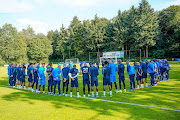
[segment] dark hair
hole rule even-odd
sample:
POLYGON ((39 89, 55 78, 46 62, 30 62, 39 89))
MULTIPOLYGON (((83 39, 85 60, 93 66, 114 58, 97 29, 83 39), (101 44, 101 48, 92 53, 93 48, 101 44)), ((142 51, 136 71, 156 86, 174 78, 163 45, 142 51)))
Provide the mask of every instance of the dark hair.
POLYGON ((42 65, 45 65, 45 63, 42 63, 42 65))
POLYGON ((107 65, 108 63, 108 61, 103 62, 107 65))
POLYGON ((26 66, 24 66, 22 67, 26 69, 26 66))
POLYGON ((28 64, 31 65, 33 65, 33 63, 28 64))
POLYGON ((76 65, 73 65, 73 67, 76 67, 76 65))
POLYGON ((52 65, 52 63, 49 63, 49 65, 52 65))

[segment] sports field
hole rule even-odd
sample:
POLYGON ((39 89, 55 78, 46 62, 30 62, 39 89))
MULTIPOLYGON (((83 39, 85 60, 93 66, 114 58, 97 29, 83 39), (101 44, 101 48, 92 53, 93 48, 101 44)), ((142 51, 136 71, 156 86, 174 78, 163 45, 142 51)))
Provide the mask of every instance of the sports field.
MULTIPOLYGON (((12 120, 31 119, 29 120, 38 119, 42 120, 47 119, 92 119, 90 120, 97 119, 115 119, 144 120, 148 119, 169 120, 180 120, 180 63, 170 63, 171 68, 170 73, 170 81, 164 81, 160 83, 156 86, 142 89, 131 92, 127 91, 126 93, 116 93, 113 85, 113 97, 109 97, 106 93, 107 98, 102 98, 101 96, 103 93, 102 76, 101 72, 98 78, 99 80, 99 98, 94 98, 90 99, 89 97, 85 98, 76 98, 75 96, 76 94, 75 87, 73 93, 74 97, 70 98, 71 97, 45 95, 41 94, 32 93, 32 91, 15 89, 8 87, 7 67, 0 67, 0 119, 5 120, 9 119, 12 120)), ((80 95, 83 96, 82 83, 82 75, 80 74, 78 78, 80 89, 80 95)), ((126 72, 126 89, 130 88, 129 87, 129 80, 126 72)), ((52 66, 57 68, 57 65, 52 66)), ((148 77, 149 84, 150 82, 148 77)), ((46 88, 47 91, 47 85, 46 88)), ((87 87, 86 90, 87 93, 87 87)))

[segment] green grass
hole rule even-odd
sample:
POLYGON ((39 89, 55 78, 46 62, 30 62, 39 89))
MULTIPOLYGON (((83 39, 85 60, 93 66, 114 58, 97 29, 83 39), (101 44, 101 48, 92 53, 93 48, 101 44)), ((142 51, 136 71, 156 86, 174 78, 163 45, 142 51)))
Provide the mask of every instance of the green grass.
MULTIPOLYGON (((103 101, 89 99, 64 97, 44 95, 41 94, 39 95, 26 90, 22 90, 4 87, 0 87, 0 120, 15 119, 50 119, 110 119, 126 119, 146 120, 151 119, 166 120, 164 119, 178 120, 180 117, 180 112, 174 111, 163 110, 161 109, 144 107, 128 105, 116 103, 112 103, 103 101)), ((171 64, 170 81, 165 81, 158 84, 158 86, 150 88, 146 88, 132 92, 120 93, 115 93, 113 88, 113 96, 111 99, 107 94, 107 98, 98 98, 107 100, 125 102, 153 106, 176 109, 180 110, 180 64, 176 63, 171 64)), ((7 67, 0 67, 0 85, 8 85, 7 67)), ((101 97, 103 88, 102 83, 102 73, 99 76, 99 94, 101 97)), ((82 88, 82 75, 79 76, 80 95, 84 94, 83 93, 82 88)), ((126 89, 130 88, 129 87, 129 82, 128 77, 126 72, 126 89)), ((73 94, 76 95, 75 88, 73 94)), ((58 65, 54 65, 55 68, 58 65)), ((149 77, 148 82, 150 83, 149 77)), ((47 85, 46 88, 47 91, 47 85)))

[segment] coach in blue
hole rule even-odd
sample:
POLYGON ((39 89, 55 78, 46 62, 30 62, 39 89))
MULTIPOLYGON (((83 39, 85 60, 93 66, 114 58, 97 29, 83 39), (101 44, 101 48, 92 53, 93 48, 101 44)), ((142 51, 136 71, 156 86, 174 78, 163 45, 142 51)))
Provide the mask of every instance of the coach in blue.
POLYGON ((147 61, 148 65, 148 71, 150 75, 151 82, 151 86, 149 87, 153 87, 154 85, 155 80, 154 79, 154 75, 156 71, 155 72, 155 67, 154 63, 150 62, 150 60, 147 61))
POLYGON ((67 67, 67 64, 64 64, 63 66, 64 68, 62 70, 63 84, 63 95, 68 96, 69 96, 68 93, 69 79, 69 75, 68 75, 70 70, 69 65, 67 67), (66 86, 66 95, 64 92, 66 86))
POLYGON ((91 84, 92 96, 90 97, 94 97, 94 89, 93 88, 95 84, 96 87, 96 97, 99 97, 98 92, 98 77, 97 76, 99 75, 99 71, 97 67, 95 67, 95 63, 92 63, 92 67, 90 68, 89 73, 91 77, 91 84))
POLYGON ((111 86, 112 89, 112 86, 113 81, 116 89, 116 94, 118 91, 117 90, 116 77, 116 73, 117 69, 116 64, 114 64, 110 59, 109 61, 109 66, 111 70, 110 78, 111 86))
POLYGON ((54 69, 53 68, 52 74, 54 82, 54 96, 57 95, 56 92, 56 85, 58 85, 59 96, 62 96, 60 89, 60 81, 61 83, 60 75, 62 71, 61 70, 61 65, 62 64, 58 63, 58 67, 54 69))
POLYGON ((45 87, 46 83, 45 70, 45 63, 42 63, 42 65, 38 70, 39 84, 39 89, 38 93, 40 93, 41 85, 43 85, 43 94, 45 94, 45 87))
POLYGON ((119 60, 118 68, 119 82, 120 91, 118 92, 122 92, 121 87, 121 82, 123 82, 124 90, 124 92, 126 92, 125 83, 125 78, 124 71, 125 67, 123 63, 122 65, 122 60, 119 60))
POLYGON ((135 75, 135 67, 133 63, 134 62, 129 62, 131 63, 127 64, 127 71, 129 75, 130 81, 130 87, 129 91, 135 90, 135 79, 134 81, 135 75), (133 87, 132 89, 132 85, 133 83, 133 87))
POLYGON ((86 63, 85 63, 83 67, 81 69, 81 74, 83 74, 83 90, 84 94, 83 97, 85 97, 85 87, 87 84, 88 88, 88 96, 90 96, 90 88, 89 83, 90 85, 89 76, 89 68, 86 63))
POLYGON ((170 67, 168 61, 167 63, 167 59, 165 59, 164 64, 165 69, 166 77, 165 81, 169 81, 169 73, 170 67))

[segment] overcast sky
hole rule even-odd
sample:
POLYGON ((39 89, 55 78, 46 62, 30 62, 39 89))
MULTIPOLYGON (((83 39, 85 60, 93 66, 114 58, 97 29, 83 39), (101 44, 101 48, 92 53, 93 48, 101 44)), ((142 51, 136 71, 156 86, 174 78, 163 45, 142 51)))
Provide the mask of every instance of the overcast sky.
MULTIPOLYGON (((120 9, 121 11, 128 10, 133 4, 137 8, 141 0, 0 0, 0 27, 6 23, 12 24, 15 27, 19 30, 22 30, 22 28, 27 28, 28 24, 29 25, 35 29, 36 33, 42 33, 47 34, 48 31, 51 30, 59 29, 63 23, 66 29, 69 25, 74 16, 78 16, 79 20, 89 19, 93 19, 96 13, 99 17, 105 17, 109 19, 110 19, 117 15, 117 11, 120 9)), ((148 0, 151 6, 156 10, 161 10, 170 6, 171 5, 180 5, 180 0, 148 0)))

